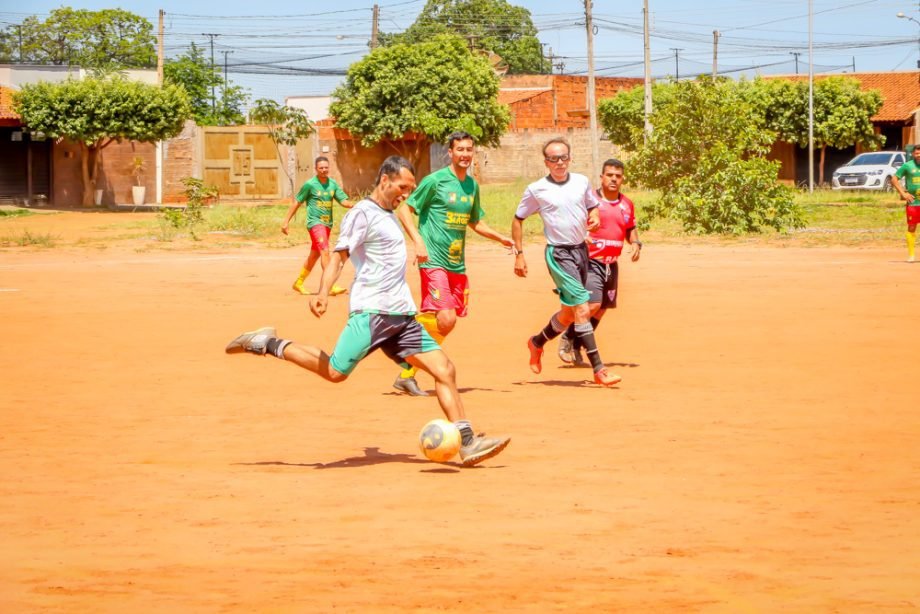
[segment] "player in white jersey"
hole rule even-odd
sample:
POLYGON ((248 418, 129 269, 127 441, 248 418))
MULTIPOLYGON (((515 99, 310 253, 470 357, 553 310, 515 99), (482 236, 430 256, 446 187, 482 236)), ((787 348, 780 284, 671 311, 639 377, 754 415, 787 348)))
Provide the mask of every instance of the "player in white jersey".
POLYGON ((377 348, 404 368, 410 364, 427 372, 434 378, 437 397, 443 413, 459 428, 462 438, 460 456, 464 466, 472 466, 498 454, 509 444, 510 438, 487 437, 475 434, 466 416, 456 383, 454 366, 435 341, 414 317, 417 310, 405 277, 407 254, 404 236, 394 211, 415 187, 414 169, 408 161, 398 156, 391 156, 383 162, 372 194, 354 206, 343 218, 338 239, 328 266, 324 270, 319 291, 311 300, 311 310, 317 318, 327 311, 329 293, 350 256, 355 264, 355 278, 351 288, 349 318, 330 356, 316 346, 304 345, 278 337, 273 327, 265 327, 239 335, 226 348, 227 353, 249 352, 260 355, 268 354, 293 363, 334 383, 344 382, 361 360, 377 348))
POLYGON ((545 253, 546 262, 561 302, 560 310, 554 314, 542 331, 528 340, 529 364, 534 374, 542 371, 541 360, 545 343, 561 334, 573 321, 576 335, 583 345, 593 367, 595 382, 604 386, 613 386, 621 380, 619 376, 608 372, 598 351, 590 318, 588 303, 590 295, 585 286, 588 270, 587 232, 598 228, 600 221, 597 208, 598 202, 586 176, 568 172, 571 148, 565 139, 557 138, 546 143, 543 148, 544 161, 549 172, 547 176, 528 186, 518 206, 512 226, 513 251, 516 257, 514 268, 516 276, 527 276, 527 266, 523 251, 523 220, 534 213, 540 213, 547 242, 545 253))

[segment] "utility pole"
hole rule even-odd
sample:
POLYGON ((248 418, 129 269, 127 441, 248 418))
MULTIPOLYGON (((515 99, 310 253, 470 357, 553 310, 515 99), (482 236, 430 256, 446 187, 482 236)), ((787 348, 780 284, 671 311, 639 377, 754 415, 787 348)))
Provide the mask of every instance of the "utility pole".
POLYGON ((809 84, 809 92, 808 109, 809 113, 808 122, 808 162, 809 192, 813 194, 814 188, 814 82, 813 59, 813 0, 808 0, 808 38, 809 44, 808 48, 809 66, 808 80, 809 84))
POLYGON ((713 30, 713 62, 712 75, 714 80, 717 77, 718 71, 717 67, 718 41, 721 33, 717 30, 713 30))
POLYGON ((852 56, 852 72, 855 73, 856 71, 855 60, 855 56, 852 56))
MULTIPOLYGON (((214 56, 214 38, 220 36, 220 34, 208 33, 202 33, 203 36, 208 36, 210 40, 211 60, 211 67, 212 73, 215 69, 214 56)), ((215 87, 212 82, 212 113, 216 113, 216 102, 215 87)))
POLYGON ((157 81, 160 86, 162 86, 164 78, 164 23, 165 11, 161 9, 159 10, 158 27, 158 40, 157 63, 157 81))
POLYGON ((594 28, 591 11, 593 0, 584 0, 586 23, 588 66, 587 97, 590 130, 592 163, 591 172, 599 172, 599 142, 597 120, 594 65, 594 28))
POLYGON ((227 61, 228 55, 233 53, 233 50, 223 50, 220 52, 224 54, 224 87, 225 93, 228 86, 228 73, 227 69, 228 65, 227 61))
POLYGON ((801 52, 790 52, 790 54, 794 56, 795 66, 795 74, 798 75, 799 73, 799 57, 801 54, 801 52))
POLYGON ((23 63, 23 48, 22 25, 12 24, 17 28, 18 32, 18 40, 19 44, 18 49, 18 60, 20 64, 23 63))
POLYGON ((675 70, 676 74, 675 77, 675 81, 679 80, 679 51, 684 50, 681 48, 670 48, 675 54, 675 70))
POLYGON ((644 137, 646 142, 652 131, 652 126, 650 122, 650 116, 652 112, 652 87, 650 57, 650 41, 648 0, 643 0, 643 11, 644 65, 644 137))
POLYGON ((372 20, 372 28, 370 46, 373 51, 378 45, 379 16, 379 6, 376 4, 373 5, 372 20))

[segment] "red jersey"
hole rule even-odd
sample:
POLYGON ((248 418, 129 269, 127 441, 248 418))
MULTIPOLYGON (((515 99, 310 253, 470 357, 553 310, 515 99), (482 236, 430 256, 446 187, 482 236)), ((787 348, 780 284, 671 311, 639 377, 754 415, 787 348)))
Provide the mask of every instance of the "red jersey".
POLYGON ((622 251, 625 240, 630 230, 635 229, 635 210, 634 205, 630 199, 621 193, 615 201, 606 200, 598 189, 600 224, 598 229, 588 234, 588 245, 590 257, 605 264, 609 264, 615 262, 622 251))

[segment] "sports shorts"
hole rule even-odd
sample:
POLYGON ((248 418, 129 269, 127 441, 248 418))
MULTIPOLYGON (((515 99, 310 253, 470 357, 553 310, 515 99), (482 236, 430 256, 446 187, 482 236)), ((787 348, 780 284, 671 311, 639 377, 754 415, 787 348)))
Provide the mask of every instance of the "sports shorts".
POLYGON ((351 313, 330 357, 330 366, 340 373, 348 375, 353 371, 359 362, 379 347, 391 359, 405 368, 409 366, 404 359, 412 355, 440 349, 440 347, 416 319, 414 315, 377 313, 371 312, 357 311, 351 313))
POLYGON ((916 224, 920 224, 920 204, 916 205, 909 205, 905 207, 906 211, 907 223, 910 225, 916 224))
POLYGON ((311 251, 321 252, 328 250, 329 244, 329 239, 331 228, 323 224, 316 224, 308 228, 312 243, 311 244, 311 251))
POLYGON ((568 306, 577 306, 588 302, 591 296, 585 287, 590 259, 586 244, 582 243, 578 245, 547 245, 545 251, 545 259, 550 274, 556 286, 555 292, 559 295, 562 304, 568 306))
POLYGON ((590 295, 589 302, 600 304, 602 309, 616 308, 618 283, 618 262, 616 261, 608 265, 592 258, 589 262, 589 270, 586 284, 586 288, 590 295))
POLYGON ((468 278, 466 274, 450 272, 442 268, 420 268, 421 286, 421 312, 432 312, 453 309, 458 317, 464 317, 468 314, 469 294, 468 278))

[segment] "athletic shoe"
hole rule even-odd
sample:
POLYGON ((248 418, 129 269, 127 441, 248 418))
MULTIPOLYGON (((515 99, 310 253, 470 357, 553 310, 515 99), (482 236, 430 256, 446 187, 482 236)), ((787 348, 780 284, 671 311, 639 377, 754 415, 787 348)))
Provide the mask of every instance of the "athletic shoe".
POLYGON ((907 260, 909 263, 915 262, 915 257, 913 256, 909 256, 907 260))
POLYGON ((541 372, 542 368, 541 360, 543 352, 543 348, 539 348, 533 343, 532 338, 529 338, 527 344, 530 354, 529 364, 531 371, 538 375, 541 372))
POLYGON ((569 338, 564 334, 560 338, 558 350, 558 355, 561 361, 567 364, 572 364, 574 360, 573 340, 569 338))
POLYGON ((333 285, 332 289, 330 291, 329 295, 331 296, 335 296, 346 293, 348 290, 347 288, 343 288, 337 285, 333 285))
POLYGON ((474 437, 470 444, 461 447, 460 452, 460 456, 463 466, 470 467, 495 456, 501 452, 510 442, 510 438, 485 437, 480 435, 474 437))
POLYGON ((302 295, 309 295, 312 293, 303 287, 303 280, 296 280, 292 286, 293 290, 297 292, 302 295))
POLYGON ((428 397, 429 393, 421 389, 414 377, 406 378, 399 376, 393 383, 394 388, 411 396, 428 397))
POLYGON ((267 340, 277 336, 275 327, 264 327, 253 331, 244 333, 238 336, 226 346, 225 352, 229 354, 248 352, 260 355, 264 355, 267 350, 267 340))
POLYGON ((603 386, 613 386, 620 382, 622 378, 616 374, 610 373, 605 367, 594 373, 595 382, 603 386))

